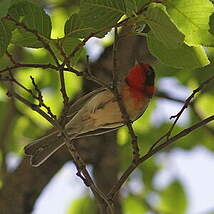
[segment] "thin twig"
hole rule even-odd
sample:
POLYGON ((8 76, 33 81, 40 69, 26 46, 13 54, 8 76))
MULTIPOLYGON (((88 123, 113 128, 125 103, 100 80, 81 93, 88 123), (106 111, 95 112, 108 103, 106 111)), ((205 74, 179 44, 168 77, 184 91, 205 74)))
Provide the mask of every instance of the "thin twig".
POLYGON ((157 146, 152 150, 151 150, 146 154, 139 159, 136 163, 132 163, 125 171, 122 175, 119 180, 112 188, 108 195, 110 199, 112 199, 114 198, 121 187, 123 185, 130 175, 136 168, 139 165, 151 157, 156 153, 160 151, 176 141, 181 138, 187 135, 193 131, 205 125, 214 120, 214 115, 211 116, 197 123, 190 127, 183 130, 174 136, 168 139, 167 139, 161 144, 157 146))
POLYGON ((63 99, 64 108, 64 112, 65 116, 66 116, 68 108, 69 98, 66 91, 65 82, 64 74, 64 70, 62 69, 63 70, 59 70, 59 72, 61 87, 60 92, 61 92, 63 99))
POLYGON ((173 97, 162 91, 156 91, 155 94, 156 97, 161 98, 168 99, 168 100, 177 102, 183 104, 185 103, 185 100, 174 97, 173 97))
POLYGON ((116 99, 121 112, 124 123, 128 128, 129 132, 130 135, 132 140, 131 140, 133 151, 133 161, 137 161, 138 160, 140 156, 139 152, 139 148, 137 142, 137 136, 136 136, 132 126, 132 122, 130 119, 124 104, 122 98, 120 94, 117 86, 118 80, 118 73, 117 62, 117 58, 116 54, 117 52, 118 36, 117 27, 115 27, 115 39, 113 49, 113 72, 112 70, 113 78, 113 92, 116 99))
POLYGON ((63 48, 62 41, 63 40, 57 40, 57 44, 56 42, 57 47, 60 52, 61 55, 64 59, 65 64, 60 65, 63 67, 66 67, 63 65, 65 65, 70 68, 70 61, 65 52, 63 48))
MULTIPOLYGON (((60 67, 50 64, 28 64, 20 63, 16 62, 16 64, 12 66, 4 68, 5 69, 0 70, 0 73, 8 72, 9 70, 13 71, 12 70, 20 68, 34 68, 49 69, 53 69, 58 71, 62 69, 60 65, 60 67)), ((82 76, 83 74, 83 73, 76 70, 70 67, 71 68, 65 68, 67 67, 63 68, 65 72, 66 71, 71 72, 77 75, 78 76, 82 76)))
MULTIPOLYGON (((175 120, 172 125, 169 129, 166 134, 160 137, 151 147, 149 151, 153 150, 165 137, 166 137, 168 140, 177 122, 184 111, 190 104, 191 106, 191 102, 195 95, 199 92, 205 87, 211 83, 214 79, 214 75, 208 79, 200 84, 200 86, 194 90, 193 91, 191 95, 182 103, 184 103, 182 108, 181 109, 177 114, 170 117, 170 119, 175 118, 175 120)), ((181 100, 178 101, 181 102, 181 100)), ((166 98, 166 95, 165 96, 166 98)))
POLYGON ((175 119, 175 120, 172 125, 168 133, 168 136, 167 137, 169 138, 174 128, 174 127, 182 114, 184 111, 189 105, 192 99, 194 98, 195 94, 197 94, 199 92, 211 82, 214 80, 214 75, 212 76, 208 79, 200 84, 200 86, 192 92, 192 93, 186 100, 182 108, 177 114, 170 117, 170 119, 176 118, 175 119))
POLYGON ((32 91, 32 90, 27 88, 22 84, 15 79, 11 71, 12 70, 9 70, 9 74, 10 78, 6 76, 5 79, 7 81, 12 81, 13 82, 27 92, 35 99, 39 99, 38 98, 32 91))
MULTIPOLYGON (((63 99, 64 108, 63 115, 64 116, 66 117, 68 109, 69 98, 67 94, 65 85, 64 70, 64 66, 61 66, 61 70, 60 68, 59 72, 61 87, 60 92, 61 92, 63 99)), ((62 46, 59 42, 58 40, 57 47, 59 51, 60 49, 60 52, 63 58, 66 59, 67 57, 64 51, 62 46)), ((65 125, 64 123, 63 125, 65 125)))
POLYGON ((41 91, 35 81, 33 77, 31 76, 30 76, 32 83, 35 89, 38 94, 39 95, 35 98, 37 99, 39 103, 39 107, 44 107, 47 111, 48 115, 49 115, 55 120, 57 119, 56 115, 52 113, 52 112, 49 106, 47 106, 44 102, 43 96, 41 91))
POLYGON ((66 145, 68 149, 74 160, 74 162, 76 165, 77 171, 79 171, 75 174, 78 176, 82 179, 86 186, 90 187, 95 197, 102 203, 102 200, 104 200, 106 204, 110 211, 110 214, 114 214, 114 212, 111 204, 107 197, 94 183, 91 177, 86 168, 86 165, 76 149, 74 145, 71 141, 66 131, 62 131, 63 137, 64 135, 66 145))
MULTIPOLYGON (((38 94, 38 96, 35 94, 34 94, 32 90, 27 88, 22 84, 18 81, 17 81, 10 70, 9 71, 9 77, 7 76, 3 78, 4 77, 0 77, 0 81, 4 81, 11 82, 15 83, 17 85, 31 95, 34 99, 38 100, 39 104, 38 103, 38 107, 44 107, 47 111, 48 115, 50 115, 54 120, 57 119, 56 115, 52 113, 52 112, 49 106, 47 106, 44 102, 43 98, 42 93, 39 88, 35 82, 34 78, 31 75, 30 77, 33 85, 35 89, 38 94)), ((35 105, 34 103, 33 105, 35 105)))
MULTIPOLYGON (((168 99, 168 100, 177 102, 183 104, 185 103, 185 100, 180 99, 175 97, 173 97, 164 92, 160 91, 159 91, 155 93, 156 97, 161 98, 168 99)), ((203 120, 203 118, 198 111, 197 107, 196 109, 196 105, 195 101, 191 101, 189 105, 190 106, 192 111, 199 120, 199 121, 203 120)), ((206 125, 203 127, 207 129, 206 130, 211 134, 214 135, 214 130, 211 126, 207 125, 206 125)))
POLYGON ((39 106, 41 107, 44 102, 43 98, 42 93, 39 88, 34 79, 31 75, 30 78, 35 89, 38 94, 37 98, 39 102, 39 106))
POLYGON ((41 110, 39 106, 34 104, 30 102, 26 99, 15 92, 13 92, 9 91, 7 94, 8 96, 12 96, 24 104, 29 107, 33 110, 40 114, 40 115, 48 121, 55 127, 57 127, 60 131, 61 129, 61 128, 55 120, 46 113, 45 112, 41 110))

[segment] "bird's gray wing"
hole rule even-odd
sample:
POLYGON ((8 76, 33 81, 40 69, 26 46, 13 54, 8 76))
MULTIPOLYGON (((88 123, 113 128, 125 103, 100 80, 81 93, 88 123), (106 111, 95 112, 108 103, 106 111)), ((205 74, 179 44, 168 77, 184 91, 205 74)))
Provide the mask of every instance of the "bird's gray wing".
POLYGON ((94 91, 88 93, 84 95, 72 104, 71 105, 69 108, 68 118, 70 118, 70 119, 79 111, 81 107, 85 105, 89 100, 97 94, 107 89, 103 88, 99 88, 95 90, 92 90, 94 91))
POLYGON ((77 138, 81 138, 86 137, 99 135, 114 131, 115 131, 124 125, 121 125, 121 123, 118 123, 118 127, 110 128, 104 128, 96 129, 96 130, 81 134, 76 137, 77 138))

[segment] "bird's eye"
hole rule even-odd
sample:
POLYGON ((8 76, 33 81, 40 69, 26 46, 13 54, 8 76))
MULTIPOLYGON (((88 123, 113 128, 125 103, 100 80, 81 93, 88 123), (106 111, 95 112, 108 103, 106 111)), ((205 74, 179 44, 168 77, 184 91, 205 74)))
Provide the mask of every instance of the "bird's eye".
POLYGON ((150 65, 146 71, 146 79, 145 84, 149 86, 150 86, 154 85, 155 73, 152 67, 150 65))

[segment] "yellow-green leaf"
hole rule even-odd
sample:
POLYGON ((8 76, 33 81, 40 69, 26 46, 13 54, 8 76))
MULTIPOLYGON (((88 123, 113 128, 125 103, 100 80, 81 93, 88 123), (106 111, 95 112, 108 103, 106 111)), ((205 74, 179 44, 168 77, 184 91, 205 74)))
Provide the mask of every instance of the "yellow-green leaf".
POLYGON ((164 6, 160 4, 154 3, 153 3, 143 15, 143 17, 142 17, 144 20, 149 26, 150 27, 153 34, 156 38, 158 40, 162 42, 166 47, 170 49, 177 48, 182 45, 184 41, 184 37, 183 33, 181 33, 177 27, 171 19, 167 13, 167 12, 164 6))
POLYGON ((209 64, 209 61, 203 48, 199 46, 200 47, 191 47, 185 44, 184 44, 179 47, 174 49, 170 49, 165 46, 159 41, 156 39, 152 33, 149 33, 147 39, 148 45, 150 52, 162 62, 167 65, 170 66, 177 68, 185 68, 192 69, 205 66, 205 65, 209 64))
POLYGON ((214 35, 212 35, 209 31, 209 17, 214 13, 214 9, 213 4, 211 1, 207 0, 167 0, 166 3, 166 8, 169 14, 172 18, 181 31, 185 34, 185 41, 190 45, 195 45, 214 46, 214 35))

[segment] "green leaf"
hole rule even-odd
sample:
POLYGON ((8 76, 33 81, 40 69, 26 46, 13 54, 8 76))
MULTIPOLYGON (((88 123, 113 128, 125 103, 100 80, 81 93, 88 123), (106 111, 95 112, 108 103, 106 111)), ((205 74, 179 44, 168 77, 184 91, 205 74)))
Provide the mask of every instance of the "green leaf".
POLYGON ((42 43, 39 41, 38 40, 36 36, 29 32, 26 32, 25 30, 18 28, 20 29, 16 29, 12 34, 12 43, 16 44, 17 46, 21 46, 33 48, 39 48, 43 47, 42 43))
POLYGON ((82 38, 86 37, 92 32, 96 31, 96 28, 84 26, 84 24, 79 14, 73 14, 67 21, 65 25, 65 30, 64 28, 65 35, 72 37, 82 38))
POLYGON ((11 3, 11 0, 0 0, 0 18, 4 17, 4 15, 5 17, 7 13, 11 3))
POLYGON ((5 20, 0 19, 0 57, 3 56, 3 55, 6 51, 8 46, 11 39, 11 33, 10 29, 7 24, 7 22, 3 21, 5 20))
POLYGON ((141 9, 143 5, 144 5, 150 1, 148 0, 124 0, 125 5, 126 9, 126 13, 127 15, 131 15, 137 13, 139 9, 141 9))
MULTIPOLYGON (((198 84, 202 83, 201 82, 206 80, 210 78, 213 73, 214 67, 214 63, 212 63, 202 68, 199 68, 195 70, 193 74, 192 74, 195 80, 197 80, 198 84)), ((214 92, 212 88, 213 87, 209 87, 209 88, 210 89, 205 92, 208 93, 214 94, 214 92)))
POLYGON ((144 5, 152 1, 148 0, 135 0, 137 6, 137 10, 141 9, 143 6, 144 5))
POLYGON ((139 199, 139 197, 132 195, 130 196, 129 196, 123 199, 122 205, 123 207, 123 213, 130 214, 143 214, 147 212, 148 211, 144 204, 142 200, 139 199))
POLYGON ((50 18, 45 12, 42 8, 35 4, 31 3, 27 1, 19 2, 20 3, 13 5, 13 6, 10 10, 10 15, 17 17, 23 16, 22 22, 28 27, 33 30, 35 30, 45 37, 50 38, 51 30, 51 22, 50 18))
MULTIPOLYGON (((19 21, 21 16, 22 18, 21 22, 29 28, 29 29, 34 30, 38 33, 45 38, 49 39, 51 34, 51 22, 50 18, 41 7, 27 1, 22 1, 18 3, 13 5, 13 7, 9 10, 9 14, 14 18, 19 21)), ((13 33, 13 42, 18 45, 23 45, 21 46, 36 48, 43 47, 42 43, 40 42, 34 34, 20 27, 13 33)))
POLYGON ((185 40, 188 44, 193 46, 195 45, 214 46, 214 35, 212 35, 209 31, 209 19, 210 15, 214 12, 214 8, 212 3, 208 0, 170 0, 166 1, 166 8, 169 14, 179 28, 185 35, 185 40))
POLYGON ((190 47, 185 44, 181 45, 182 46, 175 49, 169 49, 156 39, 152 33, 149 33, 147 39, 149 51, 162 62, 167 65, 170 66, 177 68, 185 68, 192 69, 202 67, 210 63, 207 57, 203 48, 201 47, 190 47))
POLYGON ((135 0, 124 0, 125 5, 126 9, 126 14, 130 15, 137 12, 137 5, 135 0))
POLYGON ((161 195, 160 202, 160 211, 161 209, 164 213, 183 214, 185 213, 187 206, 187 199, 182 185, 177 179, 170 184, 163 190, 161 192, 160 197, 161 195))
POLYGON ((80 7, 80 16, 84 24, 84 26, 91 27, 96 29, 100 29, 104 27, 110 26, 117 23, 117 22, 125 12, 126 11, 124 1, 122 0, 112 1, 114 0, 81 0, 80 7))
MULTIPOLYGON (((123 0, 112 1, 104 0, 81 0, 80 5, 80 10, 79 14, 75 14, 71 16, 69 20, 66 22, 65 29, 65 34, 71 36, 79 37, 82 38, 87 36, 91 33, 103 28, 116 24, 117 22, 121 17, 121 16, 125 14, 125 5, 123 0)), ((106 33, 110 30, 109 29, 105 29, 107 30, 101 34, 96 36, 102 37, 106 33)))
POLYGON ((75 200, 72 204, 70 208, 68 209, 67 214, 91 214, 95 213, 95 207, 94 202, 90 197, 86 196, 80 199, 75 200))
POLYGON ((150 27, 153 34, 156 38, 158 40, 162 42, 166 47, 170 49, 177 48, 182 45, 184 40, 184 36, 178 29, 167 13, 166 9, 163 5, 155 3, 153 4, 151 4, 151 5, 148 9, 143 15, 142 17, 144 20, 149 26, 150 27))

